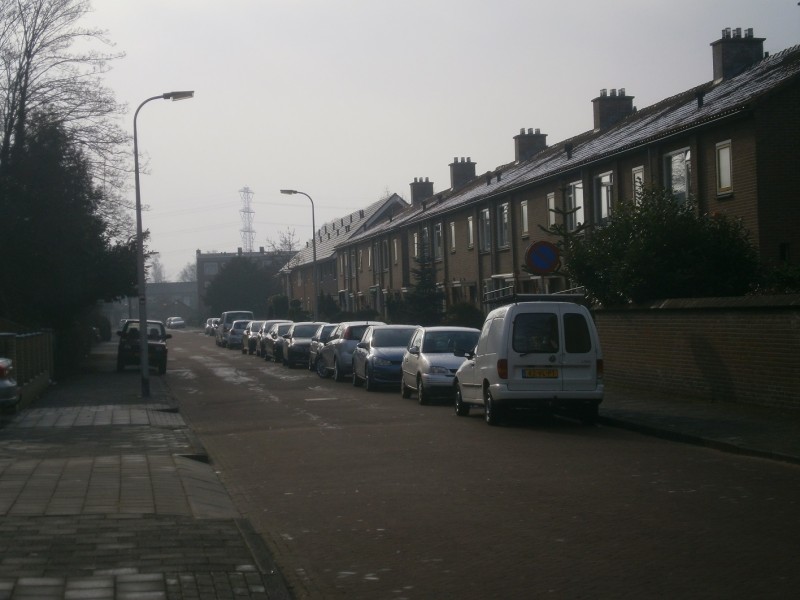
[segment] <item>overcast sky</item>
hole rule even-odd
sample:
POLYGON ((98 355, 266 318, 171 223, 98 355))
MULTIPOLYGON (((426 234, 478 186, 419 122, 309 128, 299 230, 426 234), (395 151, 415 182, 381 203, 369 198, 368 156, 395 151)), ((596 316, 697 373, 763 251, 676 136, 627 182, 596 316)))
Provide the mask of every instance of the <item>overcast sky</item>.
POLYGON ((240 189, 251 188, 255 250, 292 228, 303 246, 311 236, 311 205, 305 197, 280 195, 282 187, 302 190, 314 198, 317 225, 368 205, 392 192, 409 200, 409 183, 416 177, 429 177, 436 192, 449 187, 449 163, 456 157, 472 157, 480 174, 514 159, 513 137, 522 128, 540 128, 551 145, 592 128, 592 101, 602 88, 625 88, 639 109, 712 79, 712 42, 720 38, 723 27, 754 28, 754 36, 766 38, 765 50, 773 54, 800 42, 800 7, 797 0, 573 0, 564 2, 531 0, 95 0, 89 24, 103 28, 125 58, 115 62, 105 82, 130 109, 124 126, 132 133, 134 109, 145 99, 171 90, 195 90, 195 99, 179 102, 153 101, 138 116, 138 142, 150 171, 141 178, 144 226, 152 232, 151 250, 158 251, 168 279, 174 280, 185 265, 195 260, 195 250, 235 252, 243 244, 240 189))

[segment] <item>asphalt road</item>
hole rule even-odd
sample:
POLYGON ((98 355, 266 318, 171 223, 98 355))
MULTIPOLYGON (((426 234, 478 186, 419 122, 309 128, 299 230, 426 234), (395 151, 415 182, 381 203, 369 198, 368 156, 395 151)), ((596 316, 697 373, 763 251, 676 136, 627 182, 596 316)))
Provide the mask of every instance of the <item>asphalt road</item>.
POLYGON ((168 380, 183 415, 200 439, 238 507, 269 545, 296 598, 784 598, 795 598, 800 585, 800 467, 723 453, 602 426, 586 427, 565 419, 518 418, 502 427, 487 427, 479 410, 464 418, 455 417, 451 406, 422 406, 400 397, 399 389, 373 393, 299 369, 291 369, 215 346, 212 338, 192 330, 172 331, 168 380))

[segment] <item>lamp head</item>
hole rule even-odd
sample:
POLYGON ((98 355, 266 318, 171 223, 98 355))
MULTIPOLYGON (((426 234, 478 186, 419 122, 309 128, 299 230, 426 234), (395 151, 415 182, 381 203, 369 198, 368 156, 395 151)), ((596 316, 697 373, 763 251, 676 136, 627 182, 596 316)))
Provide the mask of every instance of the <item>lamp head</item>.
POLYGON ((175 101, 193 98, 194 94, 194 90, 190 91, 177 91, 169 92, 162 94, 162 99, 172 99, 170 100, 175 101))
POLYGON ((293 195, 299 193, 295 190, 289 189, 282 189, 280 190, 281 194, 289 195, 293 195))

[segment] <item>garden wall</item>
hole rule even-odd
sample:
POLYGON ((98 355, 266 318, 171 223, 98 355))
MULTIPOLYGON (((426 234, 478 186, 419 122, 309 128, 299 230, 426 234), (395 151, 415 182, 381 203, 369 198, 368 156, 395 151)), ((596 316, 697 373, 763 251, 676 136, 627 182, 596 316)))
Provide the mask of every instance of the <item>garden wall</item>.
POLYGON ((685 397, 721 402, 733 402, 800 409, 800 295, 669 300, 648 305, 596 310, 595 315, 604 355, 605 377, 607 385, 638 388, 685 397))

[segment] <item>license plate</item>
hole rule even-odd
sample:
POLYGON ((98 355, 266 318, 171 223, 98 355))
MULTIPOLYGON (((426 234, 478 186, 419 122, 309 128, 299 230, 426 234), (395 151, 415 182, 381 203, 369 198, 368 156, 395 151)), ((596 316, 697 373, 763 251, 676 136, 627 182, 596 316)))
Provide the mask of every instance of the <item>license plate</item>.
POLYGON ((550 368, 535 368, 530 367, 524 368, 522 374, 523 378, 558 378, 558 369, 550 368))

